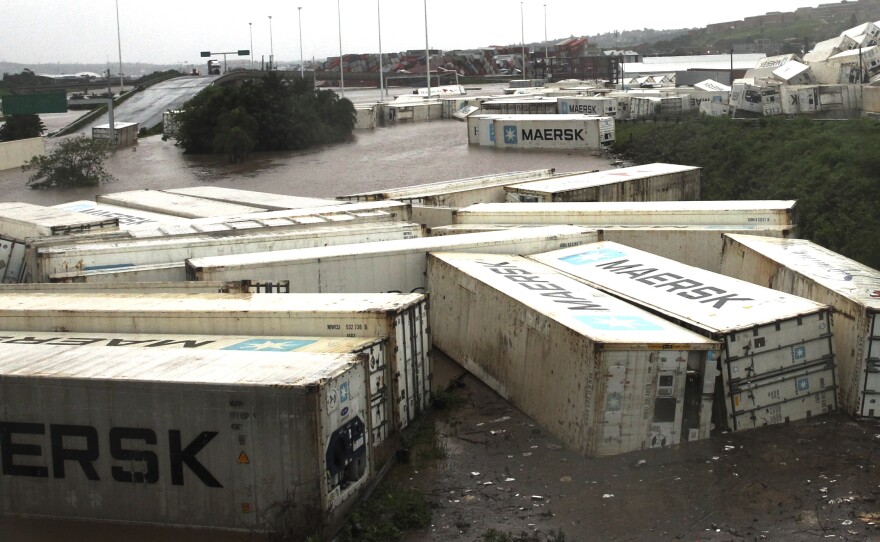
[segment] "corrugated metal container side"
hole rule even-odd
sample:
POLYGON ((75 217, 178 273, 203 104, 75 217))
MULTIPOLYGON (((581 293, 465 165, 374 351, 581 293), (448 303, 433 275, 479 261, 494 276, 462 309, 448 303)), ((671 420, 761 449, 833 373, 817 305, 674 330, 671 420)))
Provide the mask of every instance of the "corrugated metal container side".
POLYGON ((613 98, 593 97, 561 97, 557 99, 557 112, 560 114, 569 114, 573 113, 590 115, 615 117, 617 112, 617 100, 613 98))
MULTIPOLYGON (((173 263, 138 265, 140 266, 130 266, 117 269, 99 269, 93 270, 61 272, 49 274, 48 281, 62 283, 95 283, 110 284, 156 282, 171 282, 186 281, 186 266, 184 262, 173 262, 173 263)), ((28 279, 24 282, 33 282, 28 279)))
POLYGON ((348 226, 316 228, 264 233, 252 233, 246 230, 235 234, 223 236, 195 236, 122 240, 106 243, 82 244, 31 248, 27 257, 32 282, 46 282, 50 276, 60 273, 114 269, 155 264, 180 263, 189 258, 336 245, 417 238, 423 236, 423 228, 417 224, 394 222, 358 224, 348 226))
POLYGON ((527 227, 536 227, 533 225, 507 225, 461 224, 450 224, 452 225, 432 227, 428 229, 428 235, 433 237, 471 233, 479 233, 499 231, 527 227))
POLYGON ((73 234, 97 230, 118 230, 119 222, 116 218, 100 218, 80 213, 42 206, 16 202, 0 203, 0 238, 18 241, 23 241, 32 238, 73 234))
POLYGON ((439 206, 425 205, 420 205, 414 204, 412 208, 413 218, 414 222, 427 228, 450 225, 454 220, 453 215, 456 208, 439 206))
POLYGON ((601 240, 615 242, 680 262, 684 264, 715 272, 721 272, 721 258, 725 233, 737 233, 786 239, 796 237, 797 226, 762 226, 707 225, 705 226, 609 226, 601 230, 601 240))
POLYGON ((97 283, 75 282, 0 284, 0 293, 17 293, 30 292, 53 293, 98 293, 102 294, 123 293, 144 294, 159 293, 289 293, 289 284, 285 282, 277 283, 262 283, 247 281, 232 281, 228 282, 210 281, 199 282, 193 281, 175 281, 168 282, 97 283))
POLYGON ((568 115, 554 114, 552 115, 514 115, 501 119, 494 119, 495 147, 505 149, 559 149, 563 150, 586 149, 598 149, 613 143, 615 139, 614 119, 610 117, 595 117, 573 114, 568 115))
POLYGON ((480 192, 494 190, 499 196, 498 202, 504 202, 503 186, 513 183, 551 178, 554 174, 554 169, 544 169, 493 174, 461 179, 410 186, 340 196, 336 199, 355 201, 368 201, 391 200, 413 204, 457 207, 462 205, 452 205, 447 203, 447 198, 458 198, 460 193, 480 192))
POLYGON ((371 130, 375 129, 377 122, 377 107, 374 105, 355 105, 356 120, 353 129, 356 130, 371 130))
POLYGON ((573 224, 595 227, 617 225, 768 225, 786 226, 797 224, 796 200, 743 201, 732 200, 727 201, 598 202, 479 204, 458 210, 455 214, 455 224, 573 224))
POLYGON ((644 165, 572 175, 560 175, 547 180, 535 181, 505 186, 508 202, 595 202, 618 201, 665 201, 700 200, 701 168, 671 164, 654 163, 644 165))
POLYGON ((99 203, 105 203, 129 208, 162 213, 185 218, 203 218, 235 215, 248 213, 265 212, 265 208, 220 202, 196 197, 179 195, 161 191, 145 189, 109 194, 97 195, 95 200, 99 203))
POLYGON ((320 528, 339 526, 374 477, 369 466, 368 400, 363 359, 348 354, 266 354, 246 352, 129 349, 121 360, 117 348, 0 344, 0 387, 4 401, 0 446, 4 452, 4 473, 0 499, 5 513, 88 520, 103 520, 293 534, 302 538, 320 528))
POLYGON ((334 207, 273 211, 228 217, 217 217, 191 220, 183 224, 146 225, 129 230, 129 235, 136 238, 159 237, 174 235, 197 235, 207 233, 218 235, 239 230, 255 230, 261 228, 273 228, 276 232, 281 228, 294 229, 378 221, 396 221, 409 222, 411 218, 411 209, 409 204, 396 201, 374 201, 376 202, 342 203, 334 207))
POLYGON ((880 417, 880 324, 876 315, 880 312, 880 272, 809 241, 765 239, 747 235, 725 235, 721 271, 727 275, 830 305, 834 310, 834 339, 840 389, 840 405, 849 414, 868 417, 880 417))
POLYGON ((164 192, 195 197, 228 203, 252 206, 268 210, 307 209, 334 206, 339 203, 332 199, 303 197, 213 186, 197 186, 162 190, 164 192))
POLYGON ((0 269, 0 283, 18 283, 24 280, 25 270, 26 265, 25 261, 26 245, 22 242, 13 241, 0 237, 0 269))
POLYGON ((116 348, 118 355, 125 355, 129 348, 164 350, 255 352, 263 354, 285 354, 278 358, 265 358, 264 362, 278 361, 284 363, 290 353, 303 354, 361 354, 365 356, 365 368, 369 374, 366 382, 369 401, 369 412, 365 422, 369 422, 370 445, 373 450, 371 465, 376 466, 388 458, 393 450, 387 441, 393 429, 391 415, 393 408, 392 398, 388 384, 392 382, 390 353, 387 349, 387 338, 277 337, 225 336, 205 335, 95 334, 85 337, 81 334, 57 332, 0 332, 0 350, 10 345, 40 345, 55 346, 116 348))
POLYGON ((532 256, 536 260, 567 273, 585 283, 670 319, 723 343, 722 354, 718 361, 724 393, 722 404, 727 409, 727 427, 735 431, 773 423, 798 420, 837 410, 835 370, 830 308, 826 305, 693 267, 613 242, 603 242, 592 245, 532 256), (745 394, 744 390, 762 386, 766 394, 745 394), (788 394, 788 385, 796 385, 796 395, 788 394), (802 380, 808 372, 813 377, 802 380))
POLYGON ((497 232, 348 245, 223 257, 191 259, 187 263, 188 280, 250 280, 269 281, 290 280, 293 291, 305 293, 342 292, 414 292, 425 291, 426 253, 438 251, 508 253, 529 254, 598 241, 597 231, 574 226, 551 226, 497 232))
POLYGON ((568 445, 590 456, 606 456, 708 437, 711 402, 704 404, 704 382, 688 382, 688 370, 702 371, 718 344, 571 279, 554 270, 516 255, 434 253, 429 256, 428 281, 432 294, 431 317, 434 344, 568 445))
POLYGON ((431 369, 426 297, 420 294, 319 294, 155 294, 147 295, 125 294, 27 294, 0 294, 0 329, 24 331, 112 332, 125 333, 280 336, 389 337, 388 350, 394 354, 390 373, 395 376, 391 384, 396 403, 394 409, 395 429, 402 429, 425 411, 431 399, 431 369))
POLYGON ((112 219, 118 219, 120 231, 134 226, 149 224, 181 222, 186 219, 165 214, 156 213, 103 204, 87 200, 80 200, 53 206, 54 208, 112 219))

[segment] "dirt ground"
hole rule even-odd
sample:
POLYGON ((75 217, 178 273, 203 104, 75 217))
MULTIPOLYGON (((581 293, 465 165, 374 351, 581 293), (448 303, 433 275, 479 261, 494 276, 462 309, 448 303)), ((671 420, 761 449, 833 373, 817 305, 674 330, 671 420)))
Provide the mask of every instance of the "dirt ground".
POLYGON ((706 441, 592 460, 566 448, 563 444, 468 373, 451 392, 462 401, 456 408, 434 411, 427 422, 433 422, 446 456, 431 468, 399 467, 395 476, 428 495, 433 511, 433 523, 428 530, 408 533, 405 542, 448 541, 481 541, 490 529, 513 535, 513 540, 543 541, 644 540, 733 541, 772 540, 880 540, 880 470, 880 422, 856 421, 845 415, 822 416, 807 421, 731 434, 719 434, 706 441))

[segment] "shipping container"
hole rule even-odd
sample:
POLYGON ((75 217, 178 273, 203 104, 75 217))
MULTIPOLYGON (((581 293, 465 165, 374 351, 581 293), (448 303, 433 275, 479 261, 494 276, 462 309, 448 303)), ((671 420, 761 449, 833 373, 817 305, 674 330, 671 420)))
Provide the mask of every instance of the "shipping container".
POLYGON ((9 514, 98 521, 114 521, 260 532, 299 537, 339 527, 374 477, 369 465, 368 398, 364 360, 352 354, 265 354, 260 352, 129 349, 121 356, 118 348, 5 344, 0 347, 0 387, 4 401, 0 446, 5 459, 0 496, 3 511, 9 514))
POLYGON ((289 284, 285 282, 279 283, 262 283, 247 281, 232 281, 228 282, 210 281, 175 281, 171 282, 92 283, 84 282, 54 282, 7 284, 0 284, 0 293, 18 293, 29 292, 52 293, 138 293, 142 294, 157 293, 289 293, 289 284))
POLYGON ((477 145, 487 147, 495 147, 495 128, 494 121, 497 119, 504 119, 511 115, 472 114, 467 117, 468 141, 468 145, 477 145))
MULTIPOLYGON (((186 221, 186 219, 170 215, 120 207, 87 200, 80 200, 52 206, 53 208, 106 218, 118 218, 120 230, 125 230, 135 226, 146 224, 173 223, 186 221)), ((124 235, 120 231, 119 236, 124 235)))
POLYGON ((721 257, 725 233, 737 233, 787 239, 796 237, 797 230, 796 226, 728 225, 671 226, 609 226, 601 229, 601 240, 612 241, 709 271, 720 272, 721 257))
POLYGON ((699 106, 699 113, 702 114, 715 117, 723 117, 730 116, 731 112, 731 105, 714 102, 702 102, 699 106))
POLYGON ((724 201, 601 202, 479 204, 460 209, 455 214, 456 224, 574 224, 594 227, 616 225, 778 225, 786 226, 797 224, 796 200, 730 200, 724 201))
POLYGON ((377 122, 377 110, 379 109, 376 104, 359 104, 355 106, 356 119, 353 128, 355 130, 371 130, 375 129, 377 122))
POLYGON ((92 140, 103 140, 111 143, 115 143, 115 147, 128 147, 136 144, 139 136, 139 127, 138 123, 124 122, 115 122, 112 130, 109 123, 92 127, 92 140))
POLYGON ((455 114, 465 109, 475 107, 479 109, 482 103, 490 99, 490 96, 441 96, 440 99, 442 106, 442 118, 454 118, 455 114))
POLYGON ((60 273, 116 269, 154 264, 181 263, 189 258, 296 249, 301 248, 417 238, 423 235, 422 226, 403 222, 377 223, 315 228, 263 233, 263 229, 256 233, 246 230, 231 235, 215 236, 211 235, 119 240, 104 242, 29 248, 26 257, 28 282, 47 282, 50 276, 60 273))
POLYGON ((428 236, 435 237, 450 235, 491 232, 518 228, 531 227, 536 227, 536 225, 512 225, 480 224, 453 224, 449 225, 432 227, 428 228, 428 236))
POLYGON ((399 102, 377 104, 377 110, 381 112, 380 121, 381 126, 394 125, 400 123, 421 122, 425 122, 442 118, 442 104, 437 100, 427 100, 419 98, 419 101, 413 101, 407 100, 399 102))
POLYGON ((167 214, 184 218, 205 218, 246 214, 267 211, 264 208, 220 202, 196 197, 179 195, 161 191, 144 189, 96 196, 96 202, 115 205, 123 207, 167 214))
POLYGON ((552 114, 556 114, 558 109, 557 98, 552 98, 540 96, 532 97, 502 98, 486 100, 481 105, 481 113, 491 115, 524 115, 539 114, 543 115, 552 114))
POLYGON ((119 229, 119 222, 117 218, 98 217, 71 211, 18 202, 2 202, 0 206, 0 238, 21 241, 34 238, 75 234, 98 230, 115 231, 119 229))
POLYGON ((412 221, 427 228, 442 226, 451 224, 454 220, 454 213, 458 208, 414 204, 412 207, 412 221))
POLYGON ((617 101, 615 98, 601 97, 591 97, 574 96, 570 97, 561 97, 557 99, 558 114, 569 114, 574 113, 598 116, 615 117, 617 114, 617 101))
POLYGON ((26 246, 23 242, 6 239, 0 237, 0 272, 0 283, 4 284, 9 283, 20 283, 24 279, 25 267, 25 256, 26 246))
POLYGON ((544 149, 577 150, 599 149, 612 144, 615 139, 615 126, 614 119, 610 117, 595 117, 574 114, 564 115, 557 114, 547 115, 535 114, 533 115, 512 115, 502 119, 494 119, 495 147, 502 149, 544 149))
POLYGON ((571 175, 558 175, 550 179, 509 185, 504 188, 507 193, 507 200, 511 202, 586 202, 690 200, 700 200, 701 168, 697 167, 659 163, 571 175))
POLYGON ((121 333, 280 336, 371 337, 388 337, 388 352, 393 353, 391 367, 395 430, 399 430, 411 423, 426 410, 431 398, 431 367, 429 355, 430 344, 425 296, 420 294, 322 294, 318 295, 257 293, 253 294, 71 294, 13 293, 0 295, 0 329, 22 331, 110 332, 121 333))
POLYGON ((819 102, 818 89, 818 85, 803 86, 784 85, 780 87, 780 97, 783 114, 792 115, 806 113, 814 113, 818 111, 819 102))
POLYGON ((702 103, 706 102, 724 105, 728 105, 730 91, 695 91, 688 94, 688 110, 699 110, 702 103))
POLYGON ((808 418, 837 410, 835 364, 833 350, 830 306, 700 269, 613 242, 602 242, 592 245, 531 256, 536 260, 567 273, 590 285, 676 322, 723 344, 718 361, 723 392, 717 405, 726 410, 726 417, 716 421, 734 431, 808 418), (750 392, 757 388, 761 388, 760 393, 750 392))
POLYGON ((631 96, 629 100, 630 108, 630 113, 629 118, 633 119, 651 117, 661 114, 661 97, 645 96, 631 96))
POLYGON ((708 437, 714 371, 710 366, 707 381, 695 374, 706 375, 706 366, 719 344, 578 282, 553 269, 516 255, 440 253, 429 255, 428 279, 432 300, 430 312, 433 344, 572 448, 591 456, 606 456, 708 437))
POLYGON ((417 292, 425 290, 426 253, 439 251, 529 254, 598 241, 597 231, 575 226, 551 226, 497 232, 348 245, 221 257, 198 258, 187 261, 187 280, 237 280, 270 281, 290 280, 292 291, 305 293, 384 292, 417 292))
MULTIPOLYGON (((393 426, 390 414, 393 408, 391 394, 388 385, 392 380, 390 354, 387 350, 387 338, 366 338, 279 336, 265 337, 204 335, 93 333, 83 334, 60 332, 0 332, 0 350, 15 345, 41 345, 54 346, 116 348, 118 355, 124 357, 129 349, 206 351, 255 352, 266 354, 286 354, 278 358, 266 358, 266 362, 278 361, 283 363, 289 353, 306 354, 357 354, 365 356, 368 378, 366 382, 369 401, 369 409, 367 421, 371 447, 374 451, 372 459, 386 460, 392 450, 388 440, 393 426)), ((374 460, 370 465, 377 466, 374 460)))
POLYGON ((552 178, 554 174, 554 169, 540 169, 529 171, 519 171, 486 175, 482 176, 374 191, 341 196, 336 199, 360 202, 365 201, 393 200, 413 204, 438 206, 459 207, 486 202, 505 202, 504 186, 513 183, 552 178))
POLYGON ((186 281, 186 266, 184 262, 171 262, 173 263, 149 264, 116 268, 85 270, 63 271, 49 274, 48 281, 62 283, 96 283, 110 284, 156 282, 175 282, 186 281))
POLYGON ((880 339, 880 319, 876 318, 880 310, 880 272, 807 240, 768 239, 746 235, 725 235, 721 271, 727 275, 830 305, 834 310, 834 340, 839 379, 841 408, 850 414, 867 417, 880 417, 880 339))
POLYGON ((334 206, 340 203, 332 199, 293 196, 278 194, 206 185, 200 186, 161 190, 164 192, 235 204, 247 205, 268 210, 307 209, 313 208, 334 206))

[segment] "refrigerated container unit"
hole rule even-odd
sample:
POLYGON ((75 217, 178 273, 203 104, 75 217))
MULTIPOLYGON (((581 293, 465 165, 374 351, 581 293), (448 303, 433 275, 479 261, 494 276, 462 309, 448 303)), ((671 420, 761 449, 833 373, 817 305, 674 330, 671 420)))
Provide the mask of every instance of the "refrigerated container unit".
POLYGON ((294 196, 214 186, 196 186, 173 189, 163 189, 162 192, 188 196, 234 204, 239 204, 262 208, 269 211, 277 210, 306 209, 339 205, 338 201, 331 199, 294 196))
POLYGON ((484 101, 481 105, 481 113, 492 115, 498 114, 503 115, 556 114, 558 109, 557 98, 539 97, 533 97, 531 98, 516 98, 492 99, 484 101))
POLYGON ((565 115, 559 114, 534 114, 532 115, 511 115, 503 119, 493 118, 495 141, 495 148, 504 149, 545 149, 576 150, 601 149, 615 141, 615 126, 614 119, 610 117, 596 117, 574 114, 565 115))
POLYGON ((25 259, 26 243, 33 239, 50 237, 55 238, 86 234, 95 231, 119 231, 119 220, 115 218, 99 218, 76 212, 18 202, 5 202, 0 204, 0 269, 0 283, 18 283, 26 280, 27 271, 25 259))
POLYGON ((265 354, 257 352, 129 349, 121 356, 118 348, 5 344, 0 347, 0 387, 4 400, 0 445, 4 453, 4 473, 0 494, 3 511, 8 514, 54 518, 210 528, 302 537, 338 528, 372 481, 368 425, 369 400, 363 359, 351 354, 265 354))
POLYGON ((688 110, 699 110, 702 104, 705 102, 712 104, 725 105, 729 105, 729 99, 730 91, 702 91, 696 90, 688 94, 688 110))
POLYGON ((187 260, 187 280, 237 280, 270 281, 290 280, 292 290, 300 293, 389 292, 425 292, 426 254, 437 251, 530 254, 598 241, 597 231, 575 226, 551 226, 506 231, 349 245, 222 257, 199 258, 187 260))
POLYGON ((442 105, 438 100, 423 101, 408 101, 396 102, 392 103, 378 104, 377 107, 381 113, 380 122, 381 126, 412 122, 425 122, 433 120, 439 120, 442 116, 442 105))
POLYGON ((142 294, 159 293, 289 293, 289 286, 288 282, 272 283, 265 283, 246 281, 231 281, 227 282, 215 281, 175 281, 173 282, 140 282, 116 283, 60 282, 25 283, 13 284, 0 284, 0 294, 11 293, 37 292, 42 293, 99 293, 103 294, 122 293, 142 294))
POLYGON ((834 340, 840 387, 840 402, 842 409, 852 415, 875 418, 880 416, 880 322, 876 316, 880 311, 880 272, 807 240, 794 239, 788 240, 767 239, 746 235, 725 235, 721 270, 724 274, 833 306, 834 312, 834 340))
POLYGON ((552 178, 554 174, 554 168, 526 171, 519 171, 485 175, 476 177, 446 181, 339 196, 336 199, 360 202, 369 201, 392 200, 412 204, 447 207, 461 207, 484 202, 505 202, 504 186, 511 183, 552 178))
POLYGON ((551 266, 603 291, 651 311, 722 343, 718 364, 721 374, 722 396, 717 405, 725 410, 725 418, 716 421, 734 431, 804 419, 837 410, 837 383, 833 348, 830 306, 700 269, 613 242, 601 242, 593 245, 536 255, 530 258, 551 266))
POLYGON ((139 124, 130 122, 115 122, 112 129, 109 123, 95 126, 92 128, 91 135, 93 140, 102 140, 107 142, 117 148, 131 146, 137 144, 139 129, 139 124))
POLYGON ((782 113, 788 115, 811 113, 816 113, 819 109, 819 96, 818 85, 797 86, 784 85, 780 87, 780 97, 782 108, 782 113))
POLYGON ((764 225, 787 226, 797 224, 796 200, 729 200, 720 201, 602 202, 478 204, 460 209, 455 214, 455 224, 572 224, 595 227, 618 225, 764 225))
POLYGON ((182 263, 188 258, 283 250, 301 248, 416 238, 423 235, 422 225, 399 222, 382 223, 378 222, 347 226, 323 227, 275 232, 260 230, 257 234, 247 230, 224 236, 178 236, 159 238, 116 240, 111 242, 83 243, 45 247, 29 247, 26 252, 26 260, 31 278, 30 282, 47 282, 50 276, 60 273, 116 269, 155 264, 182 263))
POLYGON ((179 282, 186 281, 186 267, 185 262, 172 262, 170 263, 137 265, 119 268, 85 270, 61 271, 48 274, 48 281, 54 283, 76 283, 115 284, 153 282, 179 282))
POLYGON ((662 101, 660 97, 646 96, 631 96, 629 100, 630 106, 630 114, 629 118, 633 119, 651 117, 659 115, 661 112, 661 107, 662 101))
POLYGON ((202 335, 94 333, 88 335, 64 332, 16 332, 0 331, 0 350, 11 345, 23 346, 36 345, 78 347, 98 347, 105 350, 114 348, 119 356, 125 356, 131 348, 149 350, 222 351, 232 355, 236 352, 255 352, 263 354, 283 354, 277 358, 266 357, 263 361, 268 364, 277 360, 282 363, 292 354, 352 354, 364 356, 364 366, 367 372, 368 412, 366 422, 370 437, 369 444, 373 452, 370 465, 375 469, 393 453, 393 443, 387 442, 392 431, 390 415, 392 411, 392 400, 389 384, 392 380, 386 337, 364 338, 290 336, 255 337, 249 336, 202 335))
POLYGON ((700 200, 701 176, 702 168, 672 164, 653 163, 644 165, 572 175, 559 175, 549 179, 509 185, 504 188, 509 202, 586 202, 696 200, 700 200))
POLYGON ((440 253, 429 255, 428 280, 432 298, 430 314, 434 346, 452 358, 566 444, 589 456, 607 456, 709 437, 711 405, 703 399, 711 396, 714 376, 707 382, 688 378, 688 371, 702 372, 719 344, 574 280, 553 269, 517 255, 440 253))
POLYGON ((671 259, 681 263, 718 273, 720 269, 724 235, 728 233, 746 234, 785 239, 796 237, 797 226, 729 225, 691 225, 689 226, 609 226, 601 229, 601 240, 615 242, 671 259))
POLYGON ((221 202, 196 197, 173 194, 157 190, 144 189, 110 194, 97 195, 95 200, 99 203, 104 203, 123 207, 167 214, 183 218, 199 218, 222 217, 267 211, 265 208, 221 202))
POLYGON ((442 118, 455 118, 455 114, 465 109, 475 107, 479 109, 482 103, 490 99, 490 96, 441 96, 440 101, 442 105, 442 118))
POLYGON ((561 97, 557 98, 557 113, 562 114, 568 114, 573 113, 597 116, 617 117, 617 101, 615 98, 601 97, 590 97, 572 96, 570 97, 561 97))
POLYGON ((377 124, 376 119, 378 107, 374 104, 359 104, 354 107, 356 115, 353 130, 374 130, 377 124))
POLYGON ((392 379, 390 383, 393 397, 393 429, 398 431, 409 425, 427 409, 431 396, 430 344, 426 297, 421 294, 291 294, 281 295, 270 293, 240 294, 73 294, 12 293, 0 295, 0 330, 86 333, 85 332, 119 333, 284 336, 363 337, 387 337, 392 379))
MULTIPOLYGON (((152 224, 182 222, 186 219, 170 215, 126 208, 113 205, 103 204, 87 200, 79 200, 53 206, 53 208, 106 218, 116 218, 119 222, 119 229, 124 230, 128 228, 145 224, 152 224)), ((125 235, 120 230, 119 236, 125 235)))
POLYGON ((428 228, 428 236, 434 237, 463 234, 492 232, 519 228, 532 227, 536 227, 533 225, 506 225, 484 224, 451 224, 451 225, 432 227, 428 228))

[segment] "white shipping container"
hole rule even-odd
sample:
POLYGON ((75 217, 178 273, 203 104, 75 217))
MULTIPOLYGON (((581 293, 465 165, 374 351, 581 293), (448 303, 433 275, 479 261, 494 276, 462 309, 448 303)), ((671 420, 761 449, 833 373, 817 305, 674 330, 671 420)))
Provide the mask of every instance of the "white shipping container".
POLYGON ((335 206, 340 202, 330 199, 293 196, 207 185, 201 186, 161 190, 164 192, 195 197, 228 203, 245 205, 262 208, 266 210, 307 209, 312 208, 335 206))
POLYGON ((784 85, 780 87, 780 97, 783 114, 790 115, 805 113, 813 113, 818 111, 819 105, 818 86, 814 85, 810 86, 800 86, 784 85))
POLYGON ((115 284, 153 282, 179 282, 186 281, 186 266, 184 262, 171 262, 173 263, 149 264, 116 268, 87 270, 81 271, 65 271, 49 274, 48 281, 62 283, 76 283, 115 284))
POLYGON ((562 149, 566 150, 585 149, 598 149, 613 143, 615 139, 615 128, 614 119, 610 117, 595 117, 574 114, 564 115, 537 115, 512 115, 502 119, 494 119, 495 147, 505 149, 562 149))
POLYGON ((0 283, 19 283, 24 279, 25 267, 25 259, 26 245, 22 242, 14 241, 0 237, 0 269, 0 283))
POLYGON ((472 114, 467 117, 468 141, 468 145, 475 145, 491 147, 495 147, 495 131, 494 120, 508 117, 509 115, 472 114))
POLYGON ((727 105, 729 102, 730 91, 694 91, 687 95, 688 105, 687 109, 694 110, 699 109, 701 104, 705 102, 727 105))
POLYGON ((557 98, 538 96, 522 96, 524 97, 492 99, 484 101, 481 105, 481 113, 491 115, 500 115, 557 114, 557 98))
POLYGON ((114 122, 112 130, 109 123, 92 127, 92 139, 97 140, 104 140, 115 144, 115 147, 125 147, 137 144, 139 128, 138 123, 124 122, 114 122))
POLYGON ((601 97, 589 97, 574 96, 570 97, 561 97, 557 99, 558 114, 569 114, 573 113, 600 116, 615 117, 617 114, 617 101, 615 98, 601 97))
POLYGON ((880 271, 866 266, 807 240, 766 239, 747 235, 729 235, 725 237, 721 271, 730 276, 831 305, 835 311, 834 324, 834 341, 839 378, 841 407, 850 415, 880 418, 880 326, 877 316, 880 311, 880 271))
POLYGON ((671 226, 611 226, 602 228, 600 235, 603 241, 611 241, 677 261, 681 263, 714 272, 720 272, 724 233, 737 233, 786 239, 796 237, 796 226, 729 225, 671 226))
POLYGON ((488 96, 441 96, 440 101, 442 105, 442 118, 454 118, 456 113, 466 109, 475 107, 479 109, 482 103, 491 98, 488 96))
POLYGON ((731 106, 727 104, 723 104, 715 102, 702 102, 699 106, 699 113, 715 117, 729 116, 731 111, 731 106))
POLYGON ((76 333, 90 332, 121 333, 280 336, 388 337, 388 351, 393 353, 391 373, 395 377, 390 384, 395 400, 393 416, 398 431, 413 421, 426 410, 431 398, 431 372, 426 297, 420 294, 323 294, 319 295, 235 294, 55 294, 25 293, 21 294, 0 294, 0 329, 8 330, 53 332, 59 330, 76 333))
POLYGON ((266 362, 278 361, 283 363, 290 353, 303 354, 359 354, 365 356, 365 367, 367 371, 368 413, 365 421, 368 425, 370 445, 374 450, 371 465, 376 466, 376 460, 386 460, 391 451, 385 443, 392 429, 392 421, 390 417, 393 407, 391 394, 387 384, 393 380, 386 338, 305 337, 301 336, 265 337, 201 335, 149 334, 81 334, 61 332, 0 332, 0 351, 12 345, 41 345, 54 346, 115 348, 120 356, 126 356, 128 349, 205 351, 248 352, 258 352, 264 354, 286 354, 278 358, 265 358, 266 362))
POLYGON ((661 97, 643 96, 631 96, 629 100, 630 106, 630 114, 629 118, 633 119, 649 117, 655 116, 661 113, 661 97))
POLYGON ((430 252, 442 251, 529 254, 598 241, 597 231, 574 226, 551 226, 488 233, 426 238, 306 249, 187 260, 187 280, 237 280, 272 281, 291 280, 291 290, 304 293, 383 292, 416 292, 425 290, 426 255, 430 252))
POLYGON ((690 200, 700 200, 701 168, 697 167, 659 163, 571 175, 559 175, 549 179, 509 185, 504 188, 507 194, 507 200, 511 202, 579 202, 690 200))
POLYGON ((436 206, 459 207, 485 202, 505 202, 504 186, 512 183, 551 178, 554 174, 554 169, 539 169, 539 170, 507 172, 454 180, 353 194, 337 197, 342 200, 363 201, 393 200, 412 204, 436 206))
POLYGON ((532 256, 533 259, 565 272, 590 285, 668 318, 722 343, 723 348, 718 361, 724 391, 723 404, 726 409, 728 428, 735 431, 783 421, 793 421, 837 410, 836 387, 830 308, 826 305, 686 265, 613 242, 603 242, 592 245, 532 256), (776 392, 742 401, 742 390, 752 386, 763 386, 774 381, 776 392), (805 371, 820 373, 821 386, 802 387, 808 383, 788 376, 805 371), (797 394, 793 397, 785 393, 785 386, 793 382, 797 387, 797 394), (781 417, 766 414, 778 410, 781 417))
POLYGON ((374 104, 362 104, 355 106, 356 119, 354 126, 354 130, 371 130, 375 129, 377 112, 378 107, 374 104))
POLYGON ((189 258, 324 246, 416 238, 424 235, 420 225, 400 222, 386 223, 379 222, 333 227, 325 227, 262 233, 252 233, 248 229, 234 234, 219 236, 179 236, 159 238, 120 240, 87 244, 87 243, 30 248, 26 259, 31 282, 46 282, 50 276, 65 272, 75 272, 125 268, 153 264, 183 262, 189 258))
POLYGON ((157 190, 135 190, 125 192, 106 194, 96 196, 96 202, 115 205, 123 207, 167 214, 184 218, 201 218, 227 216, 267 211, 263 208, 220 202, 196 197, 173 194, 157 190))
POLYGON ((98 283, 74 282, 0 284, 0 293, 18 293, 29 292, 52 293, 97 293, 101 294, 116 293, 137 293, 141 294, 158 293, 270 293, 274 292, 287 293, 290 285, 286 283, 252 283, 248 281, 233 281, 229 282, 209 281, 200 282, 192 281, 175 281, 168 282, 98 283))
POLYGON ((452 225, 432 227, 428 229, 429 236, 434 237, 472 233, 480 233, 506 230, 529 227, 536 227, 533 225, 506 225, 484 224, 450 224, 452 225))
POLYGON ((594 227, 614 225, 780 225, 787 226, 796 224, 796 200, 730 200, 725 201, 597 202, 479 204, 458 210, 455 214, 456 224, 574 224, 594 227))
POLYGON ((33 238, 74 234, 98 230, 118 231, 119 221, 114 218, 103 218, 75 212, 25 203, 15 202, 2 202, 0 206, 0 238, 18 241, 23 241, 33 238))
POLYGON ((125 230, 135 226, 146 224, 153 224, 182 222, 186 219, 170 215, 139 210, 98 203, 93 201, 85 200, 80 200, 52 206, 55 208, 99 217, 119 219, 119 230, 125 230))
POLYGON ((118 348, 0 344, 0 388, 4 401, 0 446, 4 453, 4 481, 0 488, 0 503, 7 514, 96 521, 100 520, 277 533, 291 532, 303 537, 323 527, 329 532, 340 525, 374 477, 369 467, 368 400, 364 360, 351 354, 267 354, 251 352, 128 349, 122 357, 118 348))
POLYGON ((702 380, 689 381, 687 371, 703 371, 718 344, 578 282, 553 269, 514 255, 436 253, 429 255, 428 280, 432 297, 431 322, 434 345, 571 447, 591 456, 606 456, 708 437, 713 374, 707 389, 702 380))

